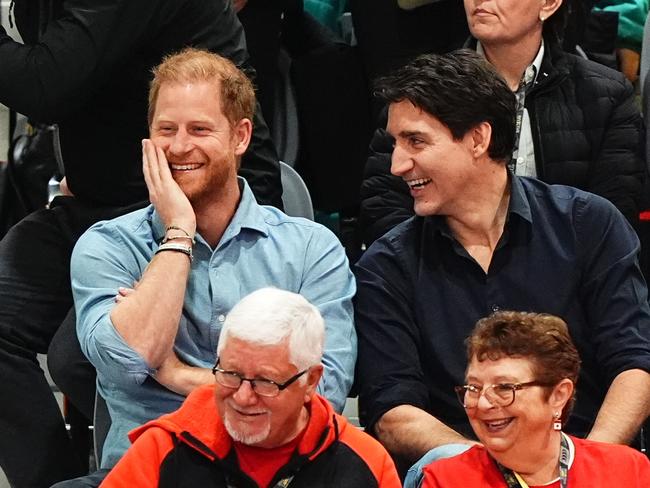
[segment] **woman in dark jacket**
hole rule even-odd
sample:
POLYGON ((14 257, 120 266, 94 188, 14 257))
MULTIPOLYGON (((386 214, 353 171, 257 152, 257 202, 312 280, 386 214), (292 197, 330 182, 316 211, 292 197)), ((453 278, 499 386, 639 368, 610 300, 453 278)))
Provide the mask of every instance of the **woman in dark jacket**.
MULTIPOLYGON (((517 96, 520 105, 519 116, 522 128, 517 137, 511 167, 515 173, 538 178, 550 184, 563 184, 578 187, 609 199, 634 226, 638 218, 640 197, 645 178, 645 165, 642 155, 642 121, 634 99, 633 88, 621 73, 561 50, 560 37, 570 6, 561 0, 546 0, 531 19, 531 2, 516 0, 493 0, 489 2, 465 0, 465 8, 472 36, 467 46, 482 52, 504 77, 517 96)), ((372 141, 361 193, 362 200, 361 221, 365 242, 369 244, 393 227, 413 215, 413 205, 406 183, 390 174, 392 139, 383 129, 378 129, 372 141)))

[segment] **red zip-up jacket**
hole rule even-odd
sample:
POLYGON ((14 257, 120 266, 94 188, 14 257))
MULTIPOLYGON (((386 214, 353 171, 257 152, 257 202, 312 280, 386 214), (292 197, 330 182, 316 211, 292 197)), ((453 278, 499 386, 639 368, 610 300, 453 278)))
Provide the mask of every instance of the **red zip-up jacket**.
MULTIPOLYGON (((214 397, 214 386, 210 385, 195 390, 178 410, 152 421, 129 433, 133 445, 102 483, 101 487, 182 487, 257 488, 255 481, 239 468, 233 444, 217 412, 214 397)), ((269 486, 274 486, 278 480, 293 476, 290 487, 329 488, 335 487, 356 488, 392 488, 401 486, 393 461, 383 447, 374 439, 349 423, 345 418, 335 413, 323 397, 315 395, 310 404, 310 419, 303 436, 289 462, 279 470, 269 486)))

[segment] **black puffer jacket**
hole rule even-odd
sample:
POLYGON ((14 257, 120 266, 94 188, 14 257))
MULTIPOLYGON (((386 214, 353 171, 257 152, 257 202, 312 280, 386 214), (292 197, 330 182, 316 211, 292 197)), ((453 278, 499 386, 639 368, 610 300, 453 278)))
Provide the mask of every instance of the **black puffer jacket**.
MULTIPOLYGON (((0 26, 0 102, 38 122, 58 123, 68 185, 76 197, 98 206, 122 206, 148 199, 141 167, 141 139, 147 136, 147 94, 152 67, 159 63, 163 56, 187 46, 201 47, 228 57, 241 68, 248 68, 244 32, 228 0, 21 0, 15 0, 14 17, 25 44, 15 42, 0 26)), ((242 161, 241 175, 245 176, 260 202, 281 205, 281 183, 277 157, 262 117, 256 116, 252 143, 242 161)))
MULTIPOLYGON (((573 186, 608 198, 634 225, 638 219, 639 203, 646 172, 642 154, 642 120, 634 99, 633 88, 620 73, 593 62, 562 52, 547 41, 541 69, 535 85, 527 95, 525 103, 530 115, 538 178, 550 184, 561 184, 573 186)), ((365 241, 368 245, 393 227, 413 215, 413 203, 405 183, 390 174, 391 138, 383 129, 379 129, 373 138, 361 190, 362 205, 361 220, 365 241)))

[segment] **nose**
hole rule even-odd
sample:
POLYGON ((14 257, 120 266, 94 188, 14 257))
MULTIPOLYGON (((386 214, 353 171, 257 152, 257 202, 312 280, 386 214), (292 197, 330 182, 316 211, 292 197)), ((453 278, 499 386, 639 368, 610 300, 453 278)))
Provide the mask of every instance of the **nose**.
POLYGON ((403 150, 399 144, 395 144, 392 155, 391 160, 391 173, 396 176, 401 177, 410 171, 413 167, 413 163, 411 158, 407 151, 403 150))
POLYGON ((481 392, 481 393, 478 400, 477 407, 479 409, 486 409, 484 410, 495 408, 495 404, 491 403, 488 397, 489 393, 485 390, 481 392))
POLYGON ((185 154, 192 150, 193 145, 191 137, 183 127, 178 128, 170 142, 168 149, 172 154, 179 155, 185 154))
POLYGON ((248 381, 242 381, 240 386, 233 395, 233 399, 240 405, 244 406, 255 405, 258 401, 258 396, 253 389, 251 383, 248 381))

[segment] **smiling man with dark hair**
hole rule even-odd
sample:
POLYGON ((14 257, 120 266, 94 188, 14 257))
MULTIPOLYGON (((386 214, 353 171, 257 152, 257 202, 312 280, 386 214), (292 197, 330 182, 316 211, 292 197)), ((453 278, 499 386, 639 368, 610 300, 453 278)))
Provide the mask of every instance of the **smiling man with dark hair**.
POLYGON ((465 51, 441 56, 424 55, 378 83, 378 92, 389 104, 387 131, 395 138, 390 171, 409 186, 416 216, 396 227, 372 245, 357 263, 356 325, 359 337, 358 384, 360 388, 360 412, 362 420, 393 453, 412 462, 433 448, 454 444, 471 445, 472 433, 464 411, 455 400, 453 387, 462 383, 466 366, 462 343, 474 323, 493 309, 528 310, 554 314, 565 319, 583 360, 576 407, 567 424, 567 431, 606 442, 629 443, 650 412, 650 320, 646 285, 638 266, 639 239, 623 216, 604 198, 566 186, 550 186, 538 180, 514 175, 507 167, 513 142, 516 108, 515 96, 493 67, 478 54, 465 51))

